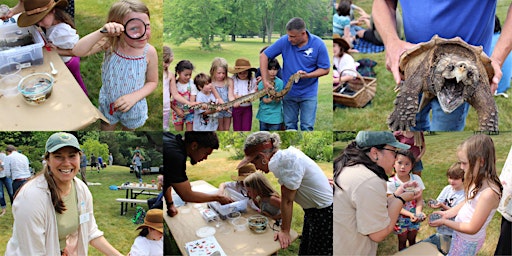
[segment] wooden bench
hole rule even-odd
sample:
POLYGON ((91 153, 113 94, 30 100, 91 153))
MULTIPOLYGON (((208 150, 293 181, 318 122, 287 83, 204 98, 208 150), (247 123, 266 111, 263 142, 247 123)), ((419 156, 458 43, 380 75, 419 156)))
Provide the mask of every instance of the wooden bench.
POLYGON ((120 214, 122 215, 126 214, 128 205, 129 203, 132 204, 147 204, 147 200, 141 199, 137 199, 121 198, 117 198, 116 201, 121 203, 120 214))

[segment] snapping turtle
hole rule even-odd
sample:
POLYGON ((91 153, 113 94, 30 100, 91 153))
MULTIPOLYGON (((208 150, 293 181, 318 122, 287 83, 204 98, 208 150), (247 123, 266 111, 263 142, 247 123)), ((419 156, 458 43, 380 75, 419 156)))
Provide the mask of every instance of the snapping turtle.
POLYGON ((466 101, 477 110, 479 121, 479 130, 484 131, 498 131, 498 114, 496 105, 490 89, 490 79, 495 75, 490 60, 480 47, 473 46, 468 44, 458 37, 451 39, 443 39, 436 35, 428 42, 419 44, 403 53, 400 59, 400 71, 404 76, 404 80, 397 88, 398 93, 395 102, 395 108, 388 118, 388 125, 393 130, 407 130, 415 125, 415 115, 429 103, 436 96, 444 113, 450 113, 466 101), (417 102, 420 92, 424 92, 420 103, 417 102))

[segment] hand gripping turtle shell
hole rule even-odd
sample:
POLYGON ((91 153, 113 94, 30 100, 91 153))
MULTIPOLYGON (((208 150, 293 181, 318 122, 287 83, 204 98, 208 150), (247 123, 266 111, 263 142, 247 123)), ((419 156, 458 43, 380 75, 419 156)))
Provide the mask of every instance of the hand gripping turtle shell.
POLYGON ((429 42, 421 43, 403 53, 400 59, 400 71, 404 77, 404 81, 396 88, 398 92, 395 102, 395 108, 388 118, 388 124, 391 130, 407 130, 415 125, 415 115, 433 99, 437 97, 441 107, 445 113, 450 113, 466 101, 477 110, 480 131, 498 131, 498 114, 496 105, 490 89, 490 79, 495 75, 490 60, 480 47, 473 46, 468 44, 458 37, 451 39, 444 39, 435 35, 429 42), (418 98, 421 91, 424 95, 418 104, 418 98))

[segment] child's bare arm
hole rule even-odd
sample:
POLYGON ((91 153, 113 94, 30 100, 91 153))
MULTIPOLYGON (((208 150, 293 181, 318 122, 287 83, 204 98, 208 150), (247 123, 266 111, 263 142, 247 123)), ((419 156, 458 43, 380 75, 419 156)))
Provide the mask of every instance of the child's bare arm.
POLYGON ((192 102, 186 99, 182 96, 179 94, 176 83, 176 79, 175 79, 174 75, 171 74, 169 78, 169 85, 171 96, 179 102, 183 104, 192 105, 192 102))
POLYGON ((105 50, 108 46, 107 37, 112 36, 119 36, 124 30, 124 26, 121 24, 113 22, 109 22, 99 29, 81 38, 75 45, 72 51, 73 55, 81 57, 86 56, 105 50), (106 33, 99 32, 104 29, 108 30, 106 33))

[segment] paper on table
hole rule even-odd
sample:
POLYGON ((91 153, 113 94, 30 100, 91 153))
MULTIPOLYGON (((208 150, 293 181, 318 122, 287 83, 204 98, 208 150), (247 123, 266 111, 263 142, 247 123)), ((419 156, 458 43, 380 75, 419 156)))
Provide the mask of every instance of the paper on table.
POLYGON ((214 236, 204 238, 200 239, 186 243, 185 246, 187 252, 189 256, 226 256, 226 254, 223 250, 218 242, 214 236))

